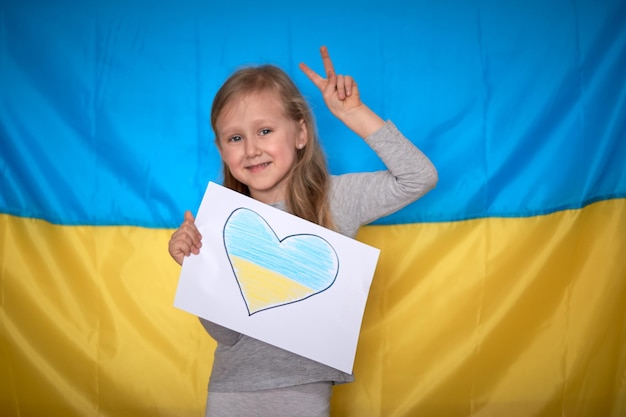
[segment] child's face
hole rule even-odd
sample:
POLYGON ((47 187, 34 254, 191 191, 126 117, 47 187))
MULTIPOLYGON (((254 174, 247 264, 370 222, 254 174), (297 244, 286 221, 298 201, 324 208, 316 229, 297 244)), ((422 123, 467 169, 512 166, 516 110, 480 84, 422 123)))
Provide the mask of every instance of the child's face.
POLYGON ((285 114, 282 103, 275 92, 266 91, 247 95, 226 105, 216 121, 220 153, 223 161, 236 179, 248 186, 252 197, 265 203, 274 203, 285 199, 285 189, 291 169, 296 160, 296 151, 306 145, 307 137, 307 127, 303 120, 298 122, 289 119, 285 114))

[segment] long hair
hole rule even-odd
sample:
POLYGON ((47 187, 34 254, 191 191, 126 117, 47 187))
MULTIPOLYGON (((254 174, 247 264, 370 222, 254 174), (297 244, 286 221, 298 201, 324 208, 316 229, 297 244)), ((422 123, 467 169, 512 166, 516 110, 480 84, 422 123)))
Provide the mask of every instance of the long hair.
MULTIPOLYGON (((211 113, 211 125, 215 135, 216 145, 220 147, 220 139, 216 124, 223 109, 232 101, 253 93, 269 91, 277 93, 281 100, 286 116, 298 123, 303 120, 307 128, 307 142, 305 148, 296 150, 296 159, 288 178, 285 203, 289 212, 304 219, 334 230, 335 226, 330 212, 329 197, 329 175, 324 154, 321 148, 313 115, 307 102, 289 76, 281 69, 271 64, 240 69, 231 75, 218 91, 213 101, 211 113)), ((227 166, 223 162, 223 186, 250 196, 249 188, 234 177, 227 166)))

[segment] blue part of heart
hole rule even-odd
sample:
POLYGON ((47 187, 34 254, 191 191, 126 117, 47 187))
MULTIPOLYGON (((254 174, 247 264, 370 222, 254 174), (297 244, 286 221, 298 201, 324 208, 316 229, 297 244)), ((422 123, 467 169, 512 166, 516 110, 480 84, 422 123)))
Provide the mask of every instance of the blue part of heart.
POLYGON ((339 263, 336 252, 329 242, 319 236, 310 234, 298 234, 287 236, 281 240, 265 220, 258 214, 250 209, 238 208, 229 216, 224 228, 224 242, 228 255, 240 257, 267 269, 274 271, 317 292, 327 289, 334 281, 338 273, 339 263))

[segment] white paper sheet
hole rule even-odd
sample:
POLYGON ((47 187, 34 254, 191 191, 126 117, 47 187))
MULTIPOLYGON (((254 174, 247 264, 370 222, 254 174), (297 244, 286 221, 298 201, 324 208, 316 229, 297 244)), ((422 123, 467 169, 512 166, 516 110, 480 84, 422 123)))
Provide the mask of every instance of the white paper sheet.
POLYGON ((208 186, 196 217, 196 224, 203 237, 200 254, 185 258, 174 303, 176 307, 223 326, 346 372, 352 372, 361 323, 371 283, 379 256, 379 250, 270 206, 211 182, 208 186))

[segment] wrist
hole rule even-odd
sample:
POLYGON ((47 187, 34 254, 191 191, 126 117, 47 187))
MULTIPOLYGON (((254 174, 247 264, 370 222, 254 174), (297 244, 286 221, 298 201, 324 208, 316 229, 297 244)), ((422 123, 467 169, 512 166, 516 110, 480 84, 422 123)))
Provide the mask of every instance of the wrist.
POLYGON ((342 120, 347 127, 348 127, 358 135, 364 139, 377 131, 384 126, 385 121, 364 104, 345 114, 342 120))

